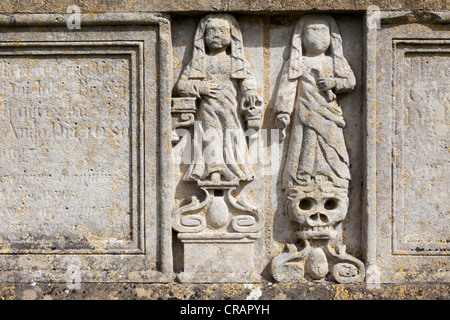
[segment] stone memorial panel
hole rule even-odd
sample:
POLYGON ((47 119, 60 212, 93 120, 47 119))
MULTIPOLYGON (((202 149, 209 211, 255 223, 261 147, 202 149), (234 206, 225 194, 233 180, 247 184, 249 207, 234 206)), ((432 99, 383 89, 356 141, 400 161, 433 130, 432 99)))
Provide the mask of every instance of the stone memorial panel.
POLYGON ((393 252, 397 254, 407 254, 448 255, 450 247, 450 224, 448 190, 448 176, 450 168, 450 160, 448 156, 450 83, 450 40, 398 40, 394 41, 396 75, 395 82, 396 125, 393 148, 394 152, 394 165, 393 180, 397 182, 394 186, 395 198, 393 221, 393 252))
POLYGON ((449 165, 450 37, 448 11, 385 11, 382 7, 343 3, 341 9, 330 3, 312 7, 304 2, 270 9, 259 0, 252 9, 238 0, 225 4, 173 3, 135 1, 137 7, 117 7, 110 2, 99 8, 91 1, 64 12, 51 0, 40 14, 16 13, 14 7, 0 6, 0 84, 0 282, 64 282, 71 287, 90 282, 127 282, 148 283, 169 282, 184 289, 205 284, 230 283, 245 283, 242 288, 291 285, 367 284, 370 290, 386 283, 427 282, 450 282, 449 251, 450 247, 448 184, 449 165))
POLYGON ((35 42, 3 47, 1 65, 3 140, 1 145, 2 197, 3 210, 1 225, 3 253, 49 252, 54 253, 63 251, 102 253, 132 250, 142 252, 138 241, 143 233, 138 229, 140 216, 137 197, 142 184, 139 171, 137 148, 132 147, 131 142, 136 141, 138 113, 130 91, 133 84, 138 82, 136 68, 136 57, 139 47, 72 44, 58 48, 52 43, 35 42))
POLYGON ((449 100, 450 35, 448 27, 449 18, 447 13, 420 14, 393 12, 383 12, 379 17, 378 24, 368 24, 367 87, 368 155, 367 171, 368 181, 367 244, 366 257, 371 270, 380 275, 380 282, 428 281, 448 281, 448 263, 450 231, 449 224, 448 179, 449 167, 448 144, 449 139, 448 126, 449 100))
POLYGON ((161 177, 160 163, 167 154, 159 151, 170 146, 165 121, 169 121, 170 110, 167 98, 171 67, 167 62, 170 46, 167 20, 149 15, 134 16, 129 15, 83 17, 80 30, 71 31, 58 16, 31 16, 13 29, 7 24, 2 26, 0 49, 1 142, 0 147, 0 202, 2 207, 0 221, 2 277, 7 277, 10 271, 23 278, 62 280, 69 267, 77 266, 81 282, 96 279, 104 281, 141 281, 145 279, 164 281, 171 272, 164 257, 170 250, 162 254, 168 232, 164 227, 166 201, 160 192, 168 182, 169 175, 161 177))

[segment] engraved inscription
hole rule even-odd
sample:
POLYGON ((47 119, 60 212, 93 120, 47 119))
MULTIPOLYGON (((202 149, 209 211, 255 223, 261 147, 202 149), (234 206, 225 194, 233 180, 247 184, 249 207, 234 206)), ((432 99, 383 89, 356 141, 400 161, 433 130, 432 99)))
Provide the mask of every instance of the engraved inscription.
POLYGON ((401 154, 396 154, 398 148, 394 149, 394 164, 399 179, 397 183, 397 195, 402 195, 402 208, 397 207, 396 218, 394 229, 396 240, 396 253, 405 254, 448 254, 450 231, 448 227, 450 223, 448 192, 448 177, 450 165, 448 144, 449 140, 448 126, 449 122, 450 90, 450 51, 422 52, 410 50, 405 52, 402 61, 402 80, 398 84, 402 89, 401 97, 402 105, 398 119, 401 123, 401 137, 397 137, 397 146, 401 149, 401 154))
POLYGON ((27 250, 90 250, 99 252, 122 246, 132 238, 132 217, 133 205, 130 200, 132 173, 130 154, 131 143, 130 134, 130 106, 131 56, 126 54, 49 54, 45 55, 17 55, 0 57, 0 165, 0 243, 3 253, 27 250))

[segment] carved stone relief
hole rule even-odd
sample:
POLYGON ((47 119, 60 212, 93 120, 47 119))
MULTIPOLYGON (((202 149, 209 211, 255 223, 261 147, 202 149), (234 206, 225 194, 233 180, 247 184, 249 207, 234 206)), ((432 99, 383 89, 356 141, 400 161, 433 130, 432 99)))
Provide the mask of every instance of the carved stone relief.
POLYGON ((184 246, 184 272, 178 275, 180 281, 195 282, 252 281, 258 278, 253 271, 252 244, 260 235, 260 231, 264 225, 264 218, 259 210, 232 193, 244 182, 251 182, 254 177, 253 169, 248 159, 248 147, 244 132, 248 128, 259 130, 262 99, 258 93, 256 82, 245 56, 241 31, 235 18, 227 14, 211 14, 202 18, 197 27, 195 34, 192 58, 183 71, 176 85, 178 95, 186 98, 175 98, 172 111, 177 113, 180 105, 191 105, 190 109, 183 112, 185 118, 194 119, 193 154, 192 161, 183 178, 184 182, 192 182, 204 192, 201 200, 194 195, 190 204, 182 205, 173 211, 173 226, 184 246))
POLYGON ((368 61, 367 87, 370 91, 367 98, 370 112, 368 142, 374 148, 367 164, 373 169, 369 180, 373 183, 368 223, 368 272, 372 264, 378 272, 378 282, 427 281, 449 281, 449 227, 448 174, 449 170, 448 139, 450 43, 449 26, 450 16, 448 12, 388 12, 379 14, 379 26, 367 29, 372 59, 368 61))
MULTIPOLYGON (((176 145, 182 138, 175 132, 180 128, 193 128, 191 162, 184 172, 180 184, 192 183, 200 191, 176 208, 172 215, 172 225, 183 246, 183 270, 177 277, 182 281, 190 282, 251 281, 258 278, 253 274, 252 243, 260 237, 265 221, 263 214, 264 207, 248 204, 236 192, 243 183, 253 183, 253 168, 248 163, 248 146, 244 133, 247 129, 260 130, 263 105, 252 70, 245 58, 242 35, 235 19, 226 13, 203 16, 196 28, 191 56, 183 69, 175 86, 176 97, 172 98, 173 141, 176 145)), ((349 206, 350 163, 343 132, 346 124, 336 95, 354 90, 356 82, 352 69, 344 56, 341 35, 334 19, 324 15, 306 15, 296 24, 293 34, 289 58, 282 68, 279 84, 273 104, 277 127, 282 141, 289 137, 287 155, 278 188, 283 191, 284 213, 297 229, 294 236, 286 246, 288 252, 276 256, 270 264, 273 277, 278 281, 329 280, 340 282, 363 282, 365 273, 364 264, 346 252, 345 246, 340 245, 334 250, 338 229, 346 217, 349 206)))
POLYGON ((345 125, 341 109, 335 97, 338 93, 351 91, 355 85, 355 77, 343 53, 341 36, 337 25, 332 17, 324 15, 306 15, 298 21, 293 34, 289 59, 284 63, 279 88, 275 101, 276 125, 282 130, 281 139, 285 140, 287 127, 291 125, 289 148, 282 177, 281 187, 285 194, 284 211, 288 217, 298 228, 292 243, 286 245, 289 252, 280 254, 272 261, 272 274, 277 281, 292 281, 304 279, 323 280, 330 273, 334 280, 340 282, 361 282, 364 278, 364 264, 345 252, 345 246, 341 246, 336 254, 330 243, 336 238, 335 228, 345 219, 348 207, 348 189, 350 180, 349 159, 343 133, 345 125))
POLYGON ((171 282, 175 280, 194 283, 257 282, 263 278, 283 282, 328 281, 342 283, 371 283, 405 281, 410 277, 421 280, 448 279, 448 202, 446 198, 446 171, 448 167, 448 94, 449 58, 448 13, 380 13, 380 25, 364 24, 362 16, 309 14, 280 16, 215 13, 201 17, 177 15, 169 18, 151 14, 106 14, 82 15, 83 29, 69 32, 60 15, 0 16, 0 162, 0 279, 4 281, 66 281, 68 270, 79 269, 83 282, 171 282), (402 268, 421 269, 403 276, 402 268), (182 164, 178 163, 181 149, 185 151, 182 164), (256 163, 252 148, 258 146, 256 163))

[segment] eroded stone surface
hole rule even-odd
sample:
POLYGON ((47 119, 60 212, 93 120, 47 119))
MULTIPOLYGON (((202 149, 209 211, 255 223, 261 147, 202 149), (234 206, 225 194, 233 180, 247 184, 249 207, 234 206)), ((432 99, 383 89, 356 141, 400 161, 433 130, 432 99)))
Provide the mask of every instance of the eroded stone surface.
POLYGON ((362 282, 364 277, 364 267, 362 262, 345 253, 345 247, 341 246, 337 255, 331 247, 331 242, 335 241, 337 234, 336 230, 347 215, 348 205, 348 190, 351 177, 349 167, 349 158, 344 137, 345 120, 337 99, 337 94, 352 91, 356 84, 355 76, 343 54, 342 36, 334 19, 327 15, 304 15, 298 22, 293 32, 289 58, 284 64, 274 106, 276 117, 276 125, 281 131, 281 140, 284 141, 289 133, 288 150, 279 189, 284 190, 284 202, 281 211, 293 222, 296 232, 287 243, 288 252, 276 256, 272 263, 273 277, 279 281, 300 281, 309 277, 316 280, 323 280, 330 273, 336 282, 362 282), (344 273, 342 267, 351 271, 344 273))
POLYGON ((376 227, 370 234, 370 239, 376 239, 376 258, 381 271, 381 282, 398 282, 407 279, 415 281, 448 279, 448 206, 447 197, 442 194, 447 189, 448 154, 445 150, 448 143, 448 69, 449 65, 448 46, 448 20, 442 19, 435 20, 430 16, 427 24, 396 24, 396 19, 402 19, 401 15, 386 15, 382 27, 371 31, 376 37, 376 66, 373 70, 384 75, 376 80, 376 90, 369 95, 376 97, 376 105, 371 104, 376 116, 376 134, 372 136, 377 156, 369 161, 376 163, 377 201, 374 207, 376 227))
MULTIPOLYGON (((187 304, 191 300, 233 300, 245 300, 255 298, 262 300, 400 300, 426 300, 449 299, 448 285, 442 284, 406 284, 400 285, 386 284, 382 288, 369 290, 365 286, 357 285, 335 285, 320 283, 296 284, 273 284, 269 283, 253 284, 126 284, 108 283, 100 284, 84 284, 78 289, 69 289, 64 284, 52 283, 25 284, 17 283, 3 283, 0 287, 0 300, 78 300, 89 299, 112 300, 174 300, 185 300, 187 304)), ((175 314, 179 314, 179 310, 171 310, 175 314)), ((272 314, 278 314, 278 310, 272 310, 272 314)))
POLYGON ((355 11, 361 11, 366 10, 368 6, 373 5, 380 7, 383 10, 448 10, 448 3, 442 0, 415 1, 401 0, 394 1, 374 0, 369 2, 344 0, 336 4, 333 0, 320 1, 300 2, 293 0, 271 1, 259 0, 255 1, 243 0, 218 1, 210 0, 155 1, 130 0, 125 2, 113 2, 105 0, 100 1, 96 0, 50 0, 43 2, 33 0, 28 2, 20 1, 7 0, 2 3, 0 8, 3 13, 58 13, 63 12, 71 5, 77 5, 85 12, 99 13, 110 12, 163 12, 178 13, 201 12, 221 12, 225 11, 232 12, 258 12, 265 13, 270 12, 283 14, 287 12, 298 11, 320 10, 327 11, 340 11, 344 10, 355 11))
MULTIPOLYGON (((189 98, 184 104, 196 97, 191 111, 186 112, 186 117, 193 116, 193 136, 185 129, 182 138, 177 134, 178 143, 182 139, 187 144, 183 151, 187 154, 187 168, 180 183, 191 182, 203 191, 203 197, 200 201, 194 194, 188 204, 180 206, 173 211, 173 226, 184 247, 183 272, 177 277, 184 282, 245 282, 257 280, 259 276, 255 273, 253 244, 260 236, 260 231, 264 225, 264 217, 257 207, 247 204, 232 193, 244 183, 251 183, 255 178, 254 166, 250 160, 249 146, 246 140, 246 131, 258 131, 261 126, 261 115, 263 103, 252 68, 246 58, 243 37, 237 20, 229 14, 211 14, 203 17, 198 24, 193 41, 192 57, 185 67, 178 80, 175 88, 179 96, 189 98)), ((175 98, 174 112, 178 113, 178 101, 184 101, 179 98, 175 98)))
POLYGON ((11 56, 11 48, 5 48, 1 66, 2 98, 2 130, 1 157, 2 215, 1 230, 4 252, 85 251, 95 250, 96 245, 91 243, 93 235, 103 240, 104 250, 126 248, 137 235, 131 221, 136 219, 137 204, 129 201, 129 195, 133 185, 129 182, 136 179, 138 173, 129 156, 131 145, 130 133, 134 130, 130 116, 136 118, 136 109, 130 109, 131 99, 130 88, 132 56, 136 54, 133 47, 121 47, 122 54, 107 55, 107 48, 101 46, 97 54, 82 46, 76 47, 71 44, 70 49, 78 54, 65 54, 67 46, 57 52, 50 46, 38 48, 31 46, 16 48, 11 56))
MULTIPOLYGON (((0 191, 0 260, 2 281, 32 282, 5 286, 1 292, 5 298, 38 299, 71 297, 216 299, 255 296, 271 299, 312 298, 448 298, 447 287, 436 284, 449 281, 447 180, 448 162, 448 12, 384 12, 367 26, 363 12, 341 10, 366 10, 366 5, 344 3, 331 17, 338 27, 342 48, 336 52, 336 36, 331 38, 322 61, 302 57, 305 78, 332 78, 337 60, 346 60, 345 71, 340 73, 342 83, 321 81, 311 90, 333 106, 336 126, 328 126, 320 121, 292 121, 277 117, 285 132, 278 132, 276 116, 283 113, 276 93, 283 90, 295 100, 305 92, 290 88, 283 65, 290 66, 292 37, 304 13, 285 10, 323 9, 327 2, 313 4, 291 3, 251 6, 241 2, 220 3, 202 2, 170 4, 129 2, 123 7, 80 2, 81 13, 105 11, 105 15, 83 14, 80 31, 66 28, 66 3, 48 1, 43 5, 2 2, 0 57, 0 191), (246 159, 236 171, 237 161, 229 161, 218 170, 181 162, 187 141, 196 142, 194 128, 196 119, 214 130, 219 127, 206 114, 213 109, 226 128, 237 128, 240 133, 231 140, 221 139, 219 154, 236 153, 246 159), (204 15, 214 10, 229 12, 237 23, 229 33, 236 37, 221 59, 210 59, 212 46, 205 45, 207 24, 204 15), (216 81, 203 88, 200 76, 186 76, 192 65, 216 81), (394 286, 386 284, 411 282, 435 282, 437 291, 409 286, 394 286), (141 13, 112 14, 139 10, 169 12, 168 19, 141 13), (204 97, 223 90, 234 89, 213 104, 204 97), (214 283, 209 285, 147 284, 177 281, 214 283), (372 286, 334 286, 331 282, 366 282, 372 286), (123 282, 142 284, 99 286, 87 282, 123 282), (318 151, 318 144, 337 149, 337 155, 318 151), (56 15, 7 15, 13 12, 44 12, 56 15), (253 149, 262 142, 256 162, 249 165, 253 149), (294 172, 294 182, 283 184, 283 173, 294 172), (244 133, 249 127, 260 133, 259 140, 244 133), (282 185, 293 190, 288 201, 282 185), (44 285, 38 282, 51 280, 65 283, 44 285), (290 284, 265 283, 275 278, 290 284), (222 282, 250 282, 254 284, 231 285, 222 282), (290 201, 291 211, 286 215, 284 204, 290 201), (222 113, 229 100, 232 112, 222 113), (234 67, 244 65, 245 77, 234 67), (81 282, 83 290, 68 288, 81 282), (204 55, 196 53, 203 41, 204 55), (276 256, 281 264, 270 265, 276 256), (334 143, 324 143, 326 134, 334 143), (338 200, 336 208, 328 199, 338 200), (308 141, 303 146, 294 139, 308 141)), ((430 3, 428 8, 447 9, 440 1, 430 3)))
POLYGON ((2 85, 1 129, 3 134, 0 148, 1 166, 1 278, 22 281, 50 279, 64 282, 73 275, 88 282, 97 279, 138 281, 144 278, 156 280, 164 278, 165 258, 171 252, 160 253, 169 234, 164 227, 164 206, 160 190, 167 190, 169 175, 159 176, 164 170, 152 170, 166 153, 156 152, 155 146, 162 148, 170 143, 170 137, 165 134, 170 110, 164 99, 168 92, 171 73, 165 60, 170 49, 168 38, 167 20, 150 15, 109 16, 99 25, 85 24, 82 31, 70 33, 64 21, 45 16, 27 21, 19 28, 3 27, 0 81, 2 85), (125 25, 134 20, 142 25, 125 25), (46 23, 57 23, 51 28, 46 23))

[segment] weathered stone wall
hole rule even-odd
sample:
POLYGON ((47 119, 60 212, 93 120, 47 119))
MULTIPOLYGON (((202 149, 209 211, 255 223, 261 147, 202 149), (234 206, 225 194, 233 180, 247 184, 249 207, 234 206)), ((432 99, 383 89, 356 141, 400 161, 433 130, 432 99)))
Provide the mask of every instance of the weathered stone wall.
POLYGON ((72 0, 64 0, 60 1, 54 0, 42 1, 38 0, 26 1, 22 1, 6 0, 1 3, 0 11, 4 13, 58 13, 65 12, 70 5, 77 5, 85 12, 97 13, 106 12, 154 12, 181 13, 230 12, 239 13, 243 12, 281 14, 290 13, 293 11, 331 11, 335 12, 344 11, 364 11, 371 5, 375 5, 384 10, 433 10, 437 11, 448 10, 448 3, 442 0, 426 1, 413 0, 391 1, 382 0, 364 1, 356 1, 344 0, 337 3, 331 0, 325 1, 293 1, 295 0, 269 1, 260 0, 254 1, 243 1, 239 0, 233 1, 215 1, 211 0, 203 1, 190 1, 186 0, 178 1, 152 1, 132 0, 128 1, 114 0, 72 0))
POLYGON ((449 278, 448 139, 450 11, 447 1, 241 1, 31 1, 1 1, 0 6, 0 132, 0 207, 0 263, 1 299, 448 299, 449 278))
MULTIPOLYGON (((449 294, 448 285, 427 283, 419 285, 415 284, 407 284, 397 285, 387 284, 378 289, 369 289, 365 286, 357 285, 327 284, 321 283, 299 284, 174 284, 152 284, 136 283, 132 284, 118 283, 85 283, 78 289, 69 288, 63 283, 8 283, 1 286, 0 299, 5 300, 143 300, 184 300, 186 304, 176 302, 174 309, 169 309, 164 303, 152 305, 155 309, 163 308, 169 314, 178 315, 182 307, 197 300, 196 306, 201 306, 201 300, 222 300, 239 304, 238 300, 244 300, 248 303, 254 302, 271 306, 271 301, 278 300, 411 300, 449 300, 449 294), (260 302, 254 300, 265 300, 260 302)), ((273 309, 270 315, 279 315, 289 309, 294 309, 299 306, 291 303, 285 306, 280 302, 279 309, 273 309)))

